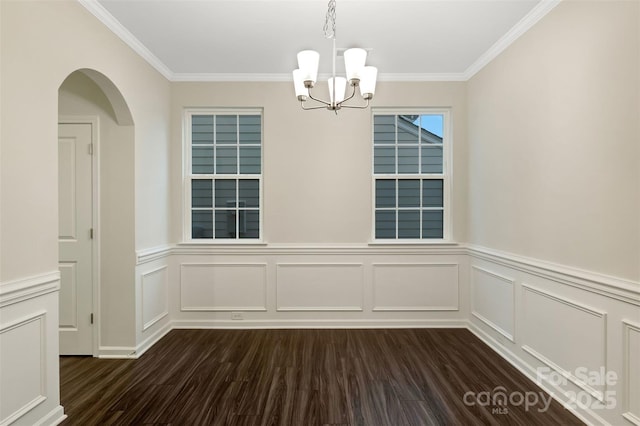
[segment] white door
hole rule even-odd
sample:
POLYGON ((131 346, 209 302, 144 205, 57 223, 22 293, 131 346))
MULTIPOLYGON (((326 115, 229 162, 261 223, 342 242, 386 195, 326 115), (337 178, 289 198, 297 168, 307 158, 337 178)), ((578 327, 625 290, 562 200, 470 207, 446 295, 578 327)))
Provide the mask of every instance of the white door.
POLYGON ((61 285, 59 303, 60 355, 93 355, 93 322, 92 313, 93 287, 92 276, 93 272, 92 187, 92 126, 89 122, 82 124, 59 124, 59 256, 59 268, 61 275, 61 285))

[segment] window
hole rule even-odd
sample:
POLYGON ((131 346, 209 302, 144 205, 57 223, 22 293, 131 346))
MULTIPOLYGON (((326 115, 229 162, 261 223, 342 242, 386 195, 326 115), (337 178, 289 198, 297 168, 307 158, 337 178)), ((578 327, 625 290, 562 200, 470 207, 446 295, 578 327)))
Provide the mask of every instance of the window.
POLYGON ((447 208, 449 173, 447 160, 450 142, 448 138, 448 110, 429 110, 398 114, 397 111, 386 113, 374 110, 373 121, 374 233, 375 240, 442 240, 448 238, 448 213, 447 208))
POLYGON ((259 240, 261 235, 262 111, 238 111, 188 110, 185 115, 187 172, 185 182, 188 214, 185 219, 188 240, 200 241, 207 240, 259 240))

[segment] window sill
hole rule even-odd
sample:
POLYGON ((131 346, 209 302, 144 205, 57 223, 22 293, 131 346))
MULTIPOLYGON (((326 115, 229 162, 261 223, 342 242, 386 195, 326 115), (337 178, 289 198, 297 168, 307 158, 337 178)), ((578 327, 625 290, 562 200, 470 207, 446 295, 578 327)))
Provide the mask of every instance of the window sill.
POLYGON ((262 247, 267 245, 267 242, 260 240, 229 240, 225 241, 217 240, 203 240, 201 241, 196 240, 192 241, 184 241, 176 244, 180 247, 199 246, 221 246, 234 247, 241 246, 262 247))
POLYGON ((433 241, 425 240, 375 240, 368 243, 369 246, 457 246, 460 244, 458 242, 443 240, 431 240, 433 241))

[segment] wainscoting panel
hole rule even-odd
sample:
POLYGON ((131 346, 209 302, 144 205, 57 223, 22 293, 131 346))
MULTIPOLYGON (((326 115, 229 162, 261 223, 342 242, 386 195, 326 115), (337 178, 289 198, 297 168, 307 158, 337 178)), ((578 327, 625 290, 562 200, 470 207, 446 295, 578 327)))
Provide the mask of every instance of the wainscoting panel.
POLYGON ((598 311, 575 301, 571 301, 530 286, 523 284, 523 350, 557 371, 599 400, 604 401, 605 384, 596 384, 592 386, 578 379, 574 373, 579 369, 587 369, 587 371, 598 371, 602 368, 607 368, 606 349, 606 323, 607 317, 606 313, 598 311))
POLYGON ((168 315, 168 273, 167 266, 163 266, 142 274, 141 282, 142 306, 142 313, 143 325, 142 330, 145 331, 163 318, 168 315))
POLYGON ((363 311, 363 297, 364 269, 362 263, 277 263, 276 297, 277 311, 363 311))
POLYGON ((9 424, 18 419, 46 400, 45 351, 45 322, 46 312, 42 311, 30 315, 19 320, 2 326, 0 330, 0 369, 2 376, 0 394, 0 424, 9 424))
POLYGON ((640 324, 624 321, 623 324, 624 334, 623 332, 624 356, 625 360, 623 374, 622 378, 625 382, 625 390, 626 396, 623 408, 623 417, 636 425, 640 425, 640 324))
POLYGON ((459 307, 459 297, 458 264, 417 263, 413 264, 407 263, 379 263, 373 265, 373 311, 457 311, 459 307))
POLYGON ((471 302, 469 329, 589 425, 640 425, 640 283, 481 247, 469 246, 471 302), (506 342, 504 338, 485 327, 478 314, 505 329, 506 319, 513 318, 514 341, 506 342), (509 298, 508 287, 513 287, 514 299, 509 298), (479 298, 484 293, 490 296, 488 300, 479 298), (501 295, 502 300, 492 300, 501 295))
MULTIPOLYGON (((152 271, 167 264, 168 316, 148 327, 132 350, 132 356, 138 356, 172 328, 384 328, 407 327, 467 327, 484 341, 588 424, 637 425, 640 404, 640 336, 640 284, 552 263, 479 247, 458 245, 410 246, 382 245, 344 246, 282 245, 275 244, 242 246, 193 244, 180 244, 173 247, 152 248, 138 253, 138 265, 145 276, 143 288, 154 287, 161 278, 152 271), (608 386, 581 382, 578 370, 599 373, 601 368, 618 374, 619 382, 608 386), (570 393, 591 396, 596 408, 577 406, 570 393), (556 384, 537 375, 549 370, 567 381, 556 384), (612 390, 618 406, 604 408, 600 402, 612 390)), ((147 325, 154 317, 151 307, 143 316, 147 325)), ((12 291, 8 304, 22 297, 18 291, 12 291)))
POLYGON ((0 425, 55 425, 64 419, 63 409, 60 405, 59 392, 59 326, 59 307, 60 273, 57 269, 42 274, 21 278, 8 282, 0 282, 0 425))
POLYGON ((266 311, 266 263, 194 263, 192 264, 180 264, 180 298, 182 311, 266 311))
POLYGON ((515 280, 483 268, 472 266, 471 279, 471 311, 474 316, 499 333, 511 341, 515 342, 515 280))

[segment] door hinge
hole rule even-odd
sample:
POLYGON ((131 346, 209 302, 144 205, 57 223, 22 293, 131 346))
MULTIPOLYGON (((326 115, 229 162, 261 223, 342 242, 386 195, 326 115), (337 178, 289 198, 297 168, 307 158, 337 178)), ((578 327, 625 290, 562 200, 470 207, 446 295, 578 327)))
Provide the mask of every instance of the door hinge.
POLYGON ((90 315, 90 324, 94 324, 94 315, 92 312, 90 315))
POLYGON ((92 143, 88 145, 88 151, 89 155, 93 155, 93 143, 92 143))
POLYGON ((93 239, 94 237, 94 229, 92 228, 91 227, 89 232, 90 234, 90 239, 93 239))

